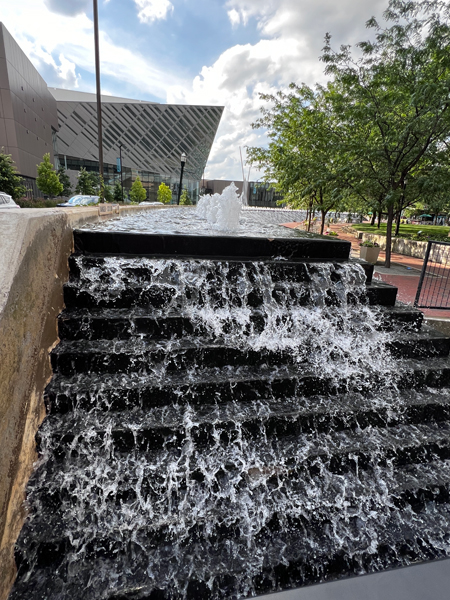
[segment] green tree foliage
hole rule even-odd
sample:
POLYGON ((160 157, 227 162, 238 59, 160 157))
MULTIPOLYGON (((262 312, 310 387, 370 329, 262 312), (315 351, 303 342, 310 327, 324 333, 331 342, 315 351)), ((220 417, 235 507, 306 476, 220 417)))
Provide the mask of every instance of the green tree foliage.
POLYGON ((450 174, 447 145, 450 134, 450 5, 440 0, 390 0, 382 26, 373 18, 366 23, 372 34, 371 39, 357 44, 359 57, 355 59, 349 46, 343 46, 337 51, 332 49, 330 36, 326 36, 322 58, 330 79, 326 87, 316 89, 313 94, 304 86, 296 88, 291 96, 265 97, 271 103, 255 126, 267 126, 270 143, 267 149, 250 149, 250 159, 264 167, 268 176, 276 177, 277 184, 290 193, 306 199, 324 182, 325 198, 356 199, 362 210, 386 211, 388 217, 386 266, 390 266, 391 232, 395 214, 425 195, 429 198, 443 192, 450 183, 450 174), (318 169, 314 170, 314 155, 318 169))
POLYGON ((22 179, 17 174, 15 165, 11 155, 4 153, 4 148, 2 148, 2 152, 0 152, 0 191, 1 191, 9 195, 15 200, 17 200, 26 194, 26 189, 22 184, 22 179))
POLYGON ((336 160, 336 147, 330 144, 330 130, 332 126, 332 118, 325 91, 320 87, 315 91, 306 85, 298 86, 291 84, 291 91, 288 95, 280 91, 277 95, 261 95, 268 102, 270 107, 262 109, 263 116, 252 126, 256 128, 263 127, 268 128, 269 148, 248 148, 250 160, 266 170, 266 181, 277 181, 276 187, 284 192, 285 198, 291 207, 308 209, 308 219, 314 210, 320 211, 322 218, 322 234, 326 215, 342 198, 344 189, 336 160))
POLYGON ((43 159, 43 160, 37 167, 37 175, 36 184, 40 191, 50 196, 59 196, 62 194, 64 187, 60 181, 58 175, 55 171, 50 159, 50 153, 45 153, 43 159))
POLYGON ((104 197, 105 201, 109 203, 114 201, 114 197, 112 188, 109 186, 105 186, 104 189, 104 197))
POLYGON ((57 173, 59 180, 63 187, 63 189, 61 193, 62 196, 64 196, 68 197, 72 195, 72 191, 71 184, 69 176, 68 176, 65 168, 61 166, 58 170, 57 173))
POLYGON ((77 194, 86 195, 95 195, 94 182, 93 178, 91 173, 87 172, 85 168, 81 166, 78 176, 77 185, 75 191, 77 194))
POLYGON ((158 201, 163 203, 164 204, 168 204, 171 202, 172 198, 172 193, 170 189, 166 184, 162 182, 159 187, 158 190, 157 195, 157 199, 158 201))
POLYGON ((141 182, 140 178, 136 176, 136 179, 132 185, 130 192, 130 200, 133 202, 142 202, 146 200, 147 193, 141 182))
POLYGON ((118 182, 117 182, 114 187, 113 198, 115 202, 122 202, 122 188, 120 183, 118 182))
POLYGON ((346 157, 349 178, 357 187, 362 179, 382 189, 388 216, 386 266, 390 266, 391 228, 395 211, 400 212, 407 195, 407 189, 412 181, 422 180, 422 186, 431 174, 430 165, 435 164, 450 133, 449 91, 450 87, 450 54, 448 50, 450 39, 450 5, 439 0, 425 1, 391 0, 383 16, 387 26, 383 27, 373 18, 366 24, 374 33, 374 39, 357 44, 363 55, 357 60, 352 57, 349 47, 342 47, 339 52, 333 51, 328 36, 322 59, 326 65, 326 72, 334 78, 329 90, 332 107, 345 139, 343 149, 346 157))
POLYGON ((180 197, 180 205, 192 205, 192 203, 187 189, 183 189, 182 193, 180 197))

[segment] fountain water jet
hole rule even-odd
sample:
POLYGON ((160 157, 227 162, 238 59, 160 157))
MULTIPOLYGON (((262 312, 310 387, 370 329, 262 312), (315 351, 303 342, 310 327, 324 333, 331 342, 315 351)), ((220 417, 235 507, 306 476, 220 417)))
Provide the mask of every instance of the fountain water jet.
POLYGON ((197 214, 207 220, 209 224, 221 231, 236 231, 239 227, 239 222, 241 211, 243 205, 242 200, 236 193, 238 189, 233 182, 223 190, 222 194, 206 195, 200 197, 196 210, 197 214))

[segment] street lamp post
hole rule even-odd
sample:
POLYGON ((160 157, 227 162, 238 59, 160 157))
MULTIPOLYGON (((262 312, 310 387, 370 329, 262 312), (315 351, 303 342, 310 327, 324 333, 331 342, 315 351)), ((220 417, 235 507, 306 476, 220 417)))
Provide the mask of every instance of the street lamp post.
POLYGON ((184 167, 187 160, 186 154, 183 152, 180 159, 181 163, 181 167, 180 180, 178 192, 177 205, 179 205, 180 201, 181 192, 183 175, 184 167))
POLYGON ((123 173, 122 154, 122 145, 120 142, 119 147, 119 154, 120 168, 121 184, 121 188, 122 204, 124 200, 123 193, 123 173))

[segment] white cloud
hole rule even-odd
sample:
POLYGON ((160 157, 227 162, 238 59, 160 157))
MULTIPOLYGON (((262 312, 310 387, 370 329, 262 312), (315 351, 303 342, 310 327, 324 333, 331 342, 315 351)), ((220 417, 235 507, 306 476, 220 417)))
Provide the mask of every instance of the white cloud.
MULTIPOLYGON (((313 84, 325 82, 324 64, 319 61, 325 33, 331 32, 333 36, 333 45, 338 48, 341 43, 353 44, 367 37, 365 22, 372 14, 379 15, 387 4, 387 0, 342 0, 338 3, 333 0, 316 0, 315 4, 307 0, 228 0, 226 4, 230 21, 233 26, 247 23, 250 18, 254 18, 262 39, 257 43, 237 46, 228 49, 212 64, 203 67, 199 75, 193 81, 190 89, 175 87, 169 90, 168 101, 198 104, 217 104, 226 106, 205 173, 210 178, 241 179, 242 175, 239 156, 239 146, 259 146, 268 143, 264 130, 252 130, 251 124, 259 117, 262 104, 258 93, 272 93, 286 88, 290 82, 313 84)), ((262 174, 253 171, 251 177, 256 179, 262 174)))
MULTIPOLYGON (((199 76, 194 79, 191 89, 176 87, 169 89, 168 102, 208 105, 225 105, 224 113, 208 163, 207 174, 208 178, 242 179, 239 152, 239 147, 260 145, 266 142, 265 133, 251 129, 251 123, 258 118, 262 104, 259 93, 274 93, 281 88, 287 89, 288 84, 294 80, 299 81, 299 66, 298 57, 302 55, 302 43, 296 39, 285 39, 281 40, 262 40, 256 44, 237 45, 225 51, 212 66, 203 68, 199 76)), ((305 65, 303 74, 308 80, 313 77, 311 67, 305 65)), ((251 178, 258 178, 261 174, 252 171, 251 178)))
MULTIPOLYGON (((81 84, 77 70, 83 69, 94 74, 94 48, 93 21, 84 14, 73 16, 57 14, 49 10, 40 2, 33 0, 21 0, 21 3, 7 3, 2 8, 2 20, 8 30, 34 64, 49 85, 72 87, 81 84), (59 64, 55 61, 54 56, 60 56, 59 64)), ((168 73, 135 50, 116 45, 104 31, 100 30, 100 43, 101 73, 102 77, 109 76, 117 81, 116 95, 125 94, 119 89, 129 85, 140 89, 143 97, 149 94, 165 101, 167 85, 180 85, 184 82, 176 75, 168 73)), ((85 86, 83 91, 92 91, 85 86)))
POLYGON ((169 13, 173 11, 174 8, 172 4, 169 0, 134 0, 139 9, 138 16, 140 21, 144 23, 152 22, 159 19, 165 19, 169 13))
POLYGON ((76 73, 76 64, 67 59, 62 53, 59 56, 60 65, 57 68, 57 72, 59 76, 64 83, 63 87, 70 89, 78 88, 79 86, 80 75, 76 73))
POLYGON ((240 23, 240 15, 238 11, 234 9, 232 9, 227 13, 230 21, 233 27, 237 27, 240 23))

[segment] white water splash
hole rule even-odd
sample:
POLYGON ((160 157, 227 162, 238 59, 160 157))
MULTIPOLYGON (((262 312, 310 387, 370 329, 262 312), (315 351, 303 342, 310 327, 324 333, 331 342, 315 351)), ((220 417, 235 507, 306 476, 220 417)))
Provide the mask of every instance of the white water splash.
POLYGON ((197 205, 197 215, 205 219, 215 228, 222 231, 236 231, 239 227, 239 220, 243 204, 241 198, 237 193, 237 188, 233 182, 223 190, 222 194, 206 195, 201 197, 197 205))

